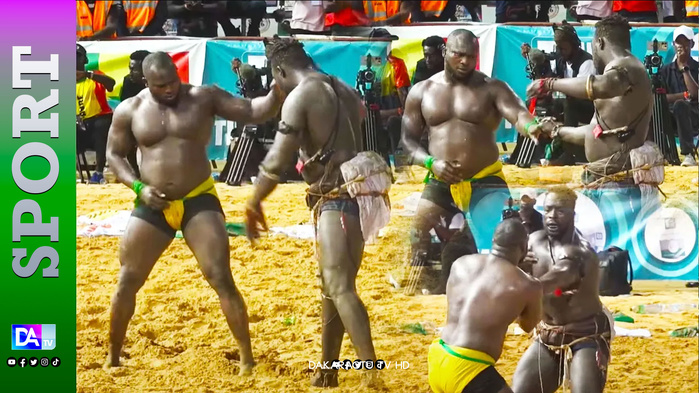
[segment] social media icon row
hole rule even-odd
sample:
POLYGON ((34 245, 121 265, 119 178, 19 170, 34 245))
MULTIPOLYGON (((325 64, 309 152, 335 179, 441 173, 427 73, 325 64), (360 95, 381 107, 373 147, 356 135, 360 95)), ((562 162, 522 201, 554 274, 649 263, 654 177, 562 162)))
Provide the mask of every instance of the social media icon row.
POLYGON ((18 360, 13 357, 9 357, 7 360, 7 365, 10 367, 14 367, 17 365, 22 368, 28 366, 33 367, 37 367, 39 364, 43 367, 48 367, 50 363, 53 367, 57 367, 60 365, 61 361, 59 357, 53 357, 51 360, 47 357, 42 357, 40 360, 35 357, 32 357, 28 359, 24 357, 20 357, 18 360))

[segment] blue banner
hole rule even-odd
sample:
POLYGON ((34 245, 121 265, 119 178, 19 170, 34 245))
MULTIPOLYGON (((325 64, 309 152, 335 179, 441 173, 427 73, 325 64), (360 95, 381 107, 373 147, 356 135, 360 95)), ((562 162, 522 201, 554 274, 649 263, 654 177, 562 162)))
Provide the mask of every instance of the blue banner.
MULTIPOLYGON (((323 71, 340 79, 351 86, 355 86, 357 72, 360 68, 362 57, 368 54, 386 59, 387 55, 388 42, 350 41, 302 41, 306 51, 323 71)), ((265 65, 264 44, 260 41, 209 41, 206 45, 206 54, 203 79, 203 84, 214 84, 231 93, 239 96, 237 85, 237 76, 231 69, 231 61, 235 58, 260 68, 265 65)), ((213 160, 222 160, 226 159, 228 149, 230 131, 235 128, 235 123, 218 118, 212 131, 212 140, 208 149, 208 157, 213 160)))
MULTIPOLYGON (((523 43, 528 43, 533 48, 537 48, 550 53, 555 50, 552 27, 528 26, 513 26, 505 25, 497 27, 496 46, 493 73, 493 77, 507 82, 520 98, 524 99, 527 85, 531 82, 527 77, 525 72, 526 60, 520 55, 520 48, 523 43)), ((634 27, 631 31, 631 45, 632 53, 642 61, 646 55, 653 51, 648 47, 655 38, 660 43, 666 43, 668 47, 659 49, 658 53, 663 59, 663 65, 674 60, 675 54, 672 39, 674 27, 634 27)), ((592 54, 592 42, 595 29, 591 26, 576 26, 575 28, 585 50, 592 54)), ((517 134, 509 123, 503 121, 497 132, 497 142, 514 142, 517 134)), ((697 45, 695 45, 692 52, 693 57, 697 58, 697 45)))

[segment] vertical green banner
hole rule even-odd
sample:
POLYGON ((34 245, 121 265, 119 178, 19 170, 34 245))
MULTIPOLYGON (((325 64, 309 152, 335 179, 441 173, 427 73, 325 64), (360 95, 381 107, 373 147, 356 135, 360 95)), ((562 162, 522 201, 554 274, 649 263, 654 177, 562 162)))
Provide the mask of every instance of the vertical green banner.
POLYGON ((0 275, 0 362, 0 390, 6 392, 68 392, 76 390, 76 262, 75 117, 75 93, 74 74, 76 58, 74 47, 75 9, 72 2, 58 1, 11 2, 4 0, 0 5, 0 14, 7 16, 0 29, 0 56, 4 65, 0 82, 0 120, 2 124, 0 131, 0 186, 2 206, 0 210, 0 255, 4 255, 0 275))

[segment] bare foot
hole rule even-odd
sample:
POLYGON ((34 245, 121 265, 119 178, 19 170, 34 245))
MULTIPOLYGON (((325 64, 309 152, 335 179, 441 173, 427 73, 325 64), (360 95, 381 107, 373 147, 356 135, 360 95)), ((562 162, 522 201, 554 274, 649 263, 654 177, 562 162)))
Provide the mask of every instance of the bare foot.
POLYGON ((362 372, 361 379, 361 386, 367 388, 374 390, 381 390, 385 388, 385 384, 379 375, 378 370, 373 369, 371 370, 366 370, 362 372))
POLYGON ((238 375, 241 376, 248 376, 252 375, 253 367, 254 369, 255 363, 253 362, 249 363, 240 363, 240 370, 238 375))
POLYGON ((102 367, 106 370, 111 368, 113 367, 117 367, 121 366, 120 362, 117 360, 115 363, 114 358, 113 360, 111 356, 108 356, 102 367))
POLYGON ((311 385, 317 387, 339 387, 338 376, 338 372, 335 370, 317 370, 315 374, 311 378, 311 385))

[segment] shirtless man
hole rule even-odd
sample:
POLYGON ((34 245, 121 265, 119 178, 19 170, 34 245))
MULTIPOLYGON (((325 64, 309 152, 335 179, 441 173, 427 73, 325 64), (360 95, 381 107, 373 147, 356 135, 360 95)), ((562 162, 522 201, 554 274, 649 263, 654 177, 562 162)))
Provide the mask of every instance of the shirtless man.
POLYGON ((570 380, 572 393, 589 393, 602 392, 606 381, 606 373, 610 352, 611 324, 600 301, 598 292, 599 278, 599 261, 596 254, 574 228, 574 211, 577 195, 571 189, 564 187, 555 187, 544 196, 544 229, 531 235, 528 242, 534 258, 527 258, 521 267, 540 280, 544 288, 543 315, 542 323, 537 327, 537 338, 521 358, 513 377, 513 390, 518 393, 553 393, 564 381, 570 380), (564 375, 568 367, 562 366, 572 352, 569 375, 564 375))
MULTIPOLYGON (((259 236, 259 231, 267 228, 260 204, 276 187, 283 172, 298 150, 301 160, 297 168, 310 188, 305 202, 314 211, 317 222, 316 235, 322 293, 322 362, 329 362, 338 359, 345 329, 348 333, 360 360, 376 360, 367 311, 356 292, 355 281, 361 262, 364 246, 360 217, 360 205, 340 186, 345 183, 339 166, 356 156, 362 145, 361 123, 362 103, 354 90, 335 78, 319 72, 299 41, 275 37, 266 44, 266 54, 270 62, 274 79, 288 96, 282 109, 280 125, 273 145, 261 165, 253 193, 246 206, 246 224, 249 238, 253 240, 259 236)), ((332 387, 338 386, 338 370, 318 370, 311 380, 313 386, 332 387)))
POLYGON ((446 325, 442 333, 442 337, 431 344, 428 356, 429 382, 434 393, 467 393, 471 392, 490 393, 512 392, 505 381, 494 367, 502 352, 504 339, 510 324, 516 320, 524 331, 530 332, 541 319, 542 288, 539 282, 516 266, 527 256, 527 231, 519 219, 505 219, 496 228, 490 255, 469 255, 460 257, 453 264, 447 287, 448 312, 446 325))
POLYGON ((121 271, 112 303, 109 354, 105 366, 119 366, 119 359, 128 323, 134 312, 136 294, 145 282, 153 266, 172 241, 177 230, 181 230, 206 279, 217 293, 229 327, 240 348, 240 375, 249 374, 254 364, 250 341, 246 306, 233 280, 230 268, 230 251, 223 212, 213 183, 207 149, 215 116, 238 122, 259 123, 278 113, 283 95, 277 88, 265 97, 249 100, 237 98, 214 86, 197 87, 181 83, 172 59, 164 52, 155 52, 143 60, 143 69, 148 88, 121 103, 116 109, 109 134, 107 153, 109 165, 122 183, 134 190, 137 196, 136 206, 121 241, 120 254, 121 271), (136 145, 142 153, 141 180, 136 177, 126 157, 136 145))
POLYGON ((527 90, 528 97, 553 91, 563 92, 566 96, 590 100, 594 102, 596 111, 591 124, 579 127, 556 127, 551 134, 554 139, 559 138, 565 142, 584 146, 586 157, 590 164, 583 174, 583 182, 587 184, 605 175, 609 175, 632 169, 629 155, 630 151, 643 145, 646 140, 653 108, 653 97, 650 80, 645 65, 631 53, 630 34, 630 27, 627 21, 621 16, 615 14, 597 22, 593 45, 593 62, 598 74, 584 77, 560 79, 542 79, 531 82, 527 90))
MULTIPOLYGON (((489 241, 510 195, 502 169, 495 133, 503 117, 513 124, 518 132, 535 140, 544 127, 554 127, 551 123, 538 124, 521 101, 506 83, 489 77, 475 69, 479 52, 477 37, 468 30, 456 29, 448 37, 444 51, 445 70, 415 85, 409 92, 403 118, 402 141, 407 153, 412 156, 413 164, 422 165, 430 171, 422 194, 413 228, 415 234, 412 238, 412 255, 426 251, 430 241, 429 230, 439 224, 448 228, 453 216, 471 211, 471 219, 478 227, 480 237, 489 241), (419 144, 425 127, 429 133, 429 153, 419 144), (493 208, 499 213, 493 215, 493 208)), ((442 254, 451 256, 448 261, 443 258, 442 272, 447 276, 454 259, 460 256, 477 252, 476 243, 468 225, 464 224, 461 230, 450 238, 442 254)), ((481 248, 489 248, 490 244, 480 244, 481 248)))

